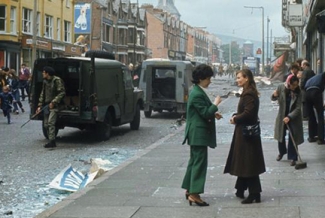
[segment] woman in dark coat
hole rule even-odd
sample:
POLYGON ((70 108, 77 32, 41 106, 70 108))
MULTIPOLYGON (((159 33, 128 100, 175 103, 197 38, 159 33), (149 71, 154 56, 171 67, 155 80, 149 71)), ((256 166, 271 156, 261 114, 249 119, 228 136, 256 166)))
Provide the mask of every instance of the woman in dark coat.
POLYGON ((290 166, 295 166, 297 159, 297 154, 292 141, 291 137, 289 137, 288 144, 288 149, 287 149, 285 140, 287 128, 286 124, 288 124, 293 136, 296 145, 302 144, 304 141, 303 132, 302 109, 302 95, 301 91, 299 87, 299 81, 298 77, 293 75, 289 75, 287 79, 286 83, 279 85, 272 95, 271 98, 272 101, 278 100, 279 106, 278 114, 276 119, 275 126, 274 138, 278 141, 278 147, 279 153, 276 159, 278 162, 282 159, 284 155, 288 153, 288 159, 291 160, 290 166))
POLYGON ((193 89, 191 90, 187 104, 187 114, 185 136, 183 143, 184 145, 187 140, 188 145, 190 145, 190 158, 188 164, 186 173, 181 187, 186 190, 186 197, 189 201, 190 204, 195 203, 200 206, 206 206, 210 205, 201 199, 199 194, 203 193, 206 179, 208 154, 207 149, 208 147, 212 148, 216 148, 216 135, 215 118, 218 119, 222 118, 221 114, 217 113, 219 104, 221 101, 220 95, 216 97, 213 103, 210 100, 206 92, 207 88, 211 82, 211 78, 213 75, 213 71, 211 67, 205 64, 201 64, 195 68, 192 74, 193 89))
POLYGON ((259 175, 265 172, 265 165, 260 135, 248 137, 243 135, 243 126, 256 124, 258 122, 259 98, 252 72, 246 68, 236 73, 236 79, 238 86, 244 88, 240 98, 237 109, 237 113, 232 116, 230 123, 235 125, 235 128, 231 145, 225 168, 224 173, 228 173, 237 177, 235 188, 237 189, 236 196, 243 199, 242 203, 246 204, 254 202, 259 203, 260 199, 261 185, 259 175), (248 187, 249 195, 245 200, 244 192, 248 187))

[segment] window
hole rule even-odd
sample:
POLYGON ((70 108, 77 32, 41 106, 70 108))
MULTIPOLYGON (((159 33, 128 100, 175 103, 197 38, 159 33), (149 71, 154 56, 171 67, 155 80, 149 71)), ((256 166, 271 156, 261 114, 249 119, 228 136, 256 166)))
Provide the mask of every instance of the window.
POLYGON ((38 11, 36 20, 37 24, 37 36, 40 36, 40 14, 38 11))
POLYGON ((32 31, 32 10, 31 10, 24 8, 23 9, 23 14, 22 18, 23 16, 22 22, 23 20, 22 24, 22 26, 23 24, 22 29, 24 33, 30 33, 31 35, 32 31))
POLYGON ((5 20, 6 22, 6 6, 0 6, 0 31, 6 31, 5 20))
POLYGON ((108 25, 104 25, 103 40, 103 41, 108 42, 110 42, 109 38, 110 36, 110 26, 108 25))
POLYGON ((61 19, 59 18, 57 18, 57 40, 61 40, 61 19))
POLYGON ((16 27, 16 7, 11 7, 10 16, 10 33, 12 33, 17 34, 16 27))
POLYGON ((53 39, 53 17, 51 16, 45 15, 45 24, 44 28, 45 32, 45 36, 51 39, 53 39))
POLYGON ((69 8, 70 8, 70 0, 66 0, 66 7, 69 8))
POLYGON ((135 43, 134 38, 134 28, 130 28, 129 30, 129 34, 128 43, 133 43, 131 44, 135 43))
POLYGON ((65 21, 64 22, 64 41, 67 42, 71 42, 71 22, 65 21))

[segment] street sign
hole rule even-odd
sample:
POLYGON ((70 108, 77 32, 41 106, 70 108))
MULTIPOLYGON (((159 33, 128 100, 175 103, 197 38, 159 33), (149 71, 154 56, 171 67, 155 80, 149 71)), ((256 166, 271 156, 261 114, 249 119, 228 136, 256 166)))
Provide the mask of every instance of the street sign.
POLYGON ((30 45, 33 44, 33 40, 31 39, 26 39, 26 44, 30 45))

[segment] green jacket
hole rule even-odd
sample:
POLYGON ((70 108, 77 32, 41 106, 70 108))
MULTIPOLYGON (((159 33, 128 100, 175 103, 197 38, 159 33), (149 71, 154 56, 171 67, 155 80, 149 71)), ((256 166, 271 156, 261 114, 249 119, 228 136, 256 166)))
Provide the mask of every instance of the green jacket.
POLYGON ((55 107, 58 107, 58 105, 64 104, 63 102, 65 95, 65 89, 64 84, 61 78, 54 76, 53 76, 51 80, 44 80, 43 83, 43 88, 39 98, 39 101, 38 106, 41 107, 52 102, 53 104, 54 102, 55 107))
POLYGON ((192 91, 190 92, 189 99, 187 105, 186 123, 185 136, 183 143, 187 142, 190 146, 208 146, 212 148, 216 148, 216 135, 215 118, 215 114, 218 110, 218 107, 212 103, 207 95, 201 87, 197 85, 194 85, 192 91))

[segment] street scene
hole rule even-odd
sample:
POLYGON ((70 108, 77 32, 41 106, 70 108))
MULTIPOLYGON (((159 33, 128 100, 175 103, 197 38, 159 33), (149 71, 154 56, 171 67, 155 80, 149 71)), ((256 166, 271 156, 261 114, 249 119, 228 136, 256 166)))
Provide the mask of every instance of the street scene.
POLYGON ((0 7, 0 158, 0 218, 54 218, 81 217, 130 218, 253 217, 259 218, 288 217, 313 218, 324 216, 325 142, 324 109, 325 69, 325 0, 284 0, 277 3, 248 0, 237 2, 158 0, 86 0, 74 1, 20 0, 16 1, 4 0, 0 7))

